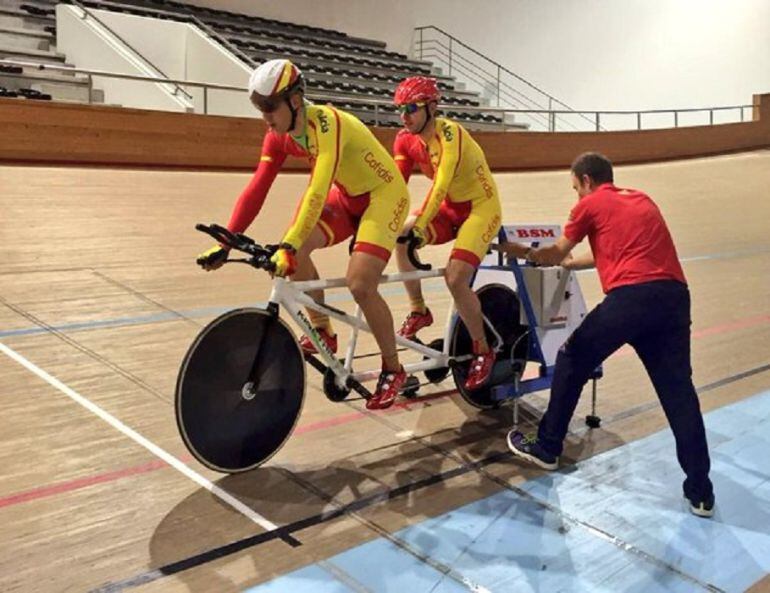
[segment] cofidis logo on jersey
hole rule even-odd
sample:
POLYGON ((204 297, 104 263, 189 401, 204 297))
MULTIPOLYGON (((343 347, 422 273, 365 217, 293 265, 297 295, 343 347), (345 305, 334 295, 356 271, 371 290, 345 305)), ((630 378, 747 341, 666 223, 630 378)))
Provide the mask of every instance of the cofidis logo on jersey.
POLYGON ((491 220, 482 236, 482 241, 486 244, 490 243, 497 233, 500 227, 501 222, 501 218, 499 215, 495 215, 495 217, 491 220))
POLYGON ((483 165, 480 165, 476 168, 475 172, 480 183, 484 191, 487 198, 491 198, 494 194, 495 190, 494 186, 492 182, 487 176, 485 171, 483 165))
POLYGON ((405 197, 402 197, 393 212, 393 216, 391 221, 388 225, 389 230, 394 233, 398 233, 401 229, 403 222, 403 215, 409 204, 409 200, 405 197))
POLYGON ((379 178, 388 183, 393 182, 393 174, 389 171, 387 167, 383 165, 381 161, 377 160, 374 154, 370 151, 365 154, 364 159, 365 163, 372 169, 379 178))

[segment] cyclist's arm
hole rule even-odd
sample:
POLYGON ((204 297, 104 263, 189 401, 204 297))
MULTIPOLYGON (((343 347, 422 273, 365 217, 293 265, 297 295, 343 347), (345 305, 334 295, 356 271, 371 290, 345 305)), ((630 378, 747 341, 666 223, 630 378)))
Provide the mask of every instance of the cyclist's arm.
POLYGON ((394 141, 393 151, 394 159, 405 181, 408 182, 413 170, 414 165, 414 161, 409 154, 409 137, 403 134, 398 134, 394 141))
POLYGON ((442 151, 435 175, 433 184, 422 205, 415 225, 425 229, 437 213, 443 200, 446 196, 450 185, 459 164, 462 146, 462 138, 460 130, 457 126, 450 126, 444 129, 448 132, 440 131, 439 136, 442 151))
POLYGON ((227 228, 232 232, 244 232, 250 225, 261 210, 269 190, 287 156, 280 143, 279 137, 275 134, 267 133, 264 140, 259 164, 251 180, 241 193, 234 206, 227 228))
POLYGON ((301 200, 293 221, 291 225, 285 234, 282 242, 290 245, 298 251, 318 222, 326 199, 337 171, 341 150, 342 150, 339 123, 335 111, 325 109, 327 117, 327 125, 323 127, 310 120, 308 122, 308 133, 315 139, 318 152, 311 174, 309 185, 301 200))

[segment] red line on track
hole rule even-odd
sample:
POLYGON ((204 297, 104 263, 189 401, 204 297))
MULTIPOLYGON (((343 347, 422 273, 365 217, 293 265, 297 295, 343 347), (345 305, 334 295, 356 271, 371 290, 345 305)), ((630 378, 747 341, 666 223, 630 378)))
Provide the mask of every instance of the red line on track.
POLYGON ((64 482, 48 485, 0 498, 0 508, 79 489, 101 483, 115 481, 125 477, 147 473, 166 467, 166 463, 160 460, 154 460, 143 464, 100 474, 96 474, 64 482))
MULTIPOLYGON (((130 467, 39 487, 0 498, 0 508, 11 506, 84 488, 97 484, 110 482, 163 469, 168 466, 162 461, 153 460, 146 463, 130 467)), ((760 315, 734 322, 697 330, 691 334, 694 339, 748 328, 770 322, 770 315, 760 315)), ((293 434, 298 435, 309 433, 356 421, 366 417, 366 412, 352 412, 346 414, 307 424, 297 427, 293 434)), ((393 413, 416 406, 422 406, 432 401, 444 398, 457 392, 453 389, 428 395, 415 400, 404 400, 397 403, 383 413, 393 413)), ((615 354, 623 356, 631 353, 632 349, 625 347, 615 354)), ((188 455, 182 461, 192 459, 188 455)))

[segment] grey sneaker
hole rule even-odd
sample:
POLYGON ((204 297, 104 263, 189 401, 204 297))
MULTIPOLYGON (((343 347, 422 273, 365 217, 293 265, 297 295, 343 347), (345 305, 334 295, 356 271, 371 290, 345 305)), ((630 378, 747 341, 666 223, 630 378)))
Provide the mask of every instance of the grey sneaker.
POLYGON ((508 433, 507 442, 509 449, 517 456, 531 462, 544 469, 549 470, 555 470, 558 468, 559 458, 544 451, 537 441, 536 435, 526 436, 520 432, 512 430, 508 433))

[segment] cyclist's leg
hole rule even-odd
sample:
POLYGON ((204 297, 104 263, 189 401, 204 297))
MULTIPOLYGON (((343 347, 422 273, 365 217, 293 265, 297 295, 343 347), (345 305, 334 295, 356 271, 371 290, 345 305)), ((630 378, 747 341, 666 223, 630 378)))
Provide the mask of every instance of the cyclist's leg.
POLYGON ((389 307, 378 291, 379 279, 394 248, 408 211, 409 200, 406 185, 400 177, 392 182, 382 185, 371 193, 371 201, 361 217, 357 232, 357 238, 348 268, 347 278, 349 288, 354 298, 361 308, 381 351, 384 369, 395 371, 401 369, 396 348, 392 315, 389 307))
POLYGON ((386 302, 379 293, 377 288, 380 276, 388 262, 379 255, 373 255, 365 251, 355 251, 351 256, 348 267, 347 276, 348 286, 356 302, 360 307, 377 342, 383 358, 383 369, 398 370, 400 366, 396 348, 392 314, 386 302))
POLYGON ((486 340, 480 302, 470 283, 474 273, 487 251, 490 241, 496 236, 501 224, 499 200, 489 199, 473 205, 466 218, 458 221, 457 237, 447 267, 445 277, 447 285, 453 297, 458 313, 465 324, 474 343, 474 352, 485 353, 489 348, 486 340))
MULTIPOLYGON (((409 280, 404 282, 405 288, 409 298, 410 306, 410 312, 403 323, 398 333, 404 337, 411 338, 420 330, 431 325, 433 321, 432 315, 425 302, 420 280, 409 280)), ((445 201, 427 228, 427 244, 434 245, 446 243, 454 239, 455 231, 450 218, 445 211, 445 201)), ((399 271, 404 272, 410 272, 416 269, 407 257, 407 244, 396 244, 396 254, 399 271)), ((407 233, 412 227, 417 217, 417 213, 415 211, 407 220, 402 232, 407 233)))
MULTIPOLYGON (((421 287, 421 282, 418 280, 409 280, 404 282, 405 288, 413 311, 424 312, 425 305, 421 287)), ((398 268, 400 272, 409 272, 417 270, 409 260, 407 256, 407 248, 406 244, 397 244, 395 249, 398 268)), ((408 217, 403 229, 403 234, 409 233, 417 217, 413 214, 408 217)))
POLYGON ((501 223, 500 206, 497 199, 489 199, 473 204, 470 213, 464 221, 460 222, 457 236, 445 276, 447 285, 452 295, 459 315, 467 328, 472 340, 472 348, 474 356, 470 363, 465 385, 467 390, 475 390, 486 384, 490 377, 496 360, 496 355, 487 342, 480 300, 470 285, 476 269, 487 251, 489 242, 496 235, 501 223))
MULTIPOLYGON (((310 255, 314 250, 334 245, 348 238, 354 233, 356 221, 354 216, 347 210, 345 200, 347 199, 337 187, 333 186, 328 195, 319 221, 304 244, 297 253, 297 270, 291 278, 296 281, 311 280, 319 279, 319 275, 310 255)), ((324 314, 308 309, 308 316, 313 326, 318 329, 324 329, 330 336, 334 336, 329 318, 324 314)), ((320 303, 324 303, 324 294, 322 290, 307 292, 309 296, 320 303)))

